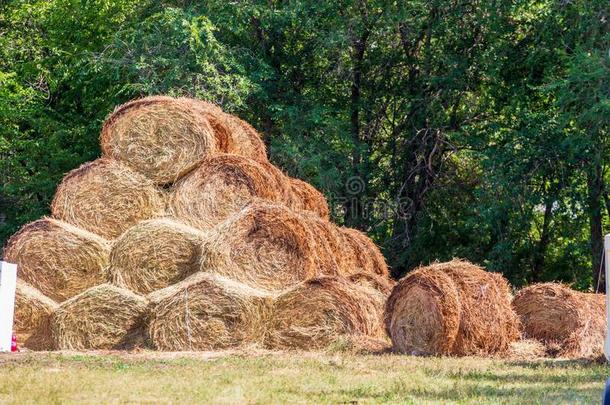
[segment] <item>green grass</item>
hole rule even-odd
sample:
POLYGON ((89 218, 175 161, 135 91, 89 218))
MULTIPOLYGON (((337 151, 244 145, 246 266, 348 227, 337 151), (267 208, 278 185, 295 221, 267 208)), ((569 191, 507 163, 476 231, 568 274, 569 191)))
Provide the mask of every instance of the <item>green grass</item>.
POLYGON ((133 355, 34 354, 0 355, 0 403, 231 403, 544 403, 599 403, 604 383, 610 368, 604 365, 569 361, 542 361, 522 362, 475 358, 421 358, 395 355, 369 356, 346 354, 230 354, 218 357, 170 357, 145 353, 133 355))

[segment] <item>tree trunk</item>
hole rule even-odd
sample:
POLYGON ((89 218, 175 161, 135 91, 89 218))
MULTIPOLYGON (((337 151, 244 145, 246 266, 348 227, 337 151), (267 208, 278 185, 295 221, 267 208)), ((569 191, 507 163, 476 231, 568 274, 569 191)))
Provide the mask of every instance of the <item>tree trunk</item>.
POLYGON ((545 209, 542 230, 540 239, 538 242, 535 254, 531 278, 531 282, 539 282, 541 279, 541 275, 545 264, 546 252, 551 239, 550 236, 550 225, 552 217, 552 212, 553 202, 550 198, 545 204, 545 209))
POLYGON ((603 185, 602 168, 600 163, 596 163, 594 167, 589 172, 587 177, 588 191, 589 222, 590 228, 591 250, 593 281, 593 289, 600 292, 605 292, 605 279, 603 269, 600 273, 603 250, 602 206, 601 201, 603 189, 603 185))
POLYGON ((368 35, 368 31, 365 30, 363 34, 357 38, 353 39, 352 48, 352 64, 353 62, 351 89, 350 94, 350 132, 354 146, 352 152, 352 165, 354 178, 349 180, 350 184, 346 185, 348 196, 348 200, 346 205, 345 222, 350 226, 358 228, 362 228, 362 204, 361 199, 366 187, 366 181, 365 174, 361 169, 362 162, 361 149, 360 119, 361 97, 362 69, 362 64, 364 57, 368 35))

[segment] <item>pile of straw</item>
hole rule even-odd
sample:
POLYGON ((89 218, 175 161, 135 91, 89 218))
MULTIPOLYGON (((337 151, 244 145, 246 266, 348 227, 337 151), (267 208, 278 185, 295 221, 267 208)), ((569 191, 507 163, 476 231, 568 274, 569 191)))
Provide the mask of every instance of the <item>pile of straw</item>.
POLYGON ((351 336, 384 337, 381 319, 383 311, 383 301, 378 293, 339 277, 322 277, 306 281, 284 292, 275 300, 269 325, 269 331, 265 340, 266 346, 273 348, 304 349, 316 349, 323 348, 351 336))
POLYGON ((167 218, 160 218, 141 222, 128 230, 118 239, 113 244, 110 255, 109 275, 113 284, 127 288, 135 292, 145 294, 168 286, 182 280, 199 269, 201 245, 205 235, 200 231, 167 218))
POLYGON ((162 215, 165 209, 165 203, 163 195, 150 180, 128 168, 124 165, 110 159, 102 158, 85 164, 67 174, 58 188, 51 206, 53 216, 108 239, 116 238, 124 231, 140 221, 162 215))
POLYGON ((166 184, 174 182, 194 168, 204 157, 217 151, 216 141, 213 129, 204 115, 199 112, 196 101, 190 99, 153 96, 131 101, 118 107, 106 120, 103 126, 100 138, 101 147, 104 155, 123 162, 135 170, 145 175, 158 184, 166 184))
POLYGON ((89 232, 79 229, 64 222, 48 218, 44 218, 26 225, 10 238, 4 252, 4 260, 18 264, 19 278, 41 291, 45 295, 56 301, 61 302, 91 287, 103 282, 105 278, 104 270, 108 264, 109 246, 107 241, 89 232))
POLYGON ((180 181, 174 186, 169 199, 169 209, 171 214, 190 225, 204 229, 211 228, 242 209, 256 199, 262 199, 272 201, 282 201, 283 193, 278 187, 276 178, 256 161, 234 155, 217 155, 204 160, 198 168, 180 181))
POLYGON ((51 335, 50 320, 52 312, 57 308, 58 304, 33 287, 24 282, 19 280, 17 284, 15 299, 15 308, 13 329, 17 337, 18 344, 31 350, 50 350, 54 347, 51 335))
POLYGON ((65 350, 112 349, 128 349, 140 346, 144 341, 144 320, 148 303, 146 299, 127 290, 108 284, 102 284, 86 291, 61 304, 53 314, 51 324, 56 349, 65 350))
POLYGON ((603 347, 606 330, 604 296, 599 294, 588 294, 575 291, 566 286, 556 283, 542 283, 523 288, 515 297, 513 301, 513 307, 521 319, 524 335, 529 338, 538 339, 546 345, 548 354, 559 357, 578 358, 595 358, 603 355, 603 347))
POLYGON ((152 303, 148 333, 154 347, 159 350, 184 351, 221 349, 260 342, 264 334, 266 321, 272 297, 264 292, 220 276, 206 273, 197 273, 179 283, 151 294, 148 297, 152 303))
POLYGON ((316 244, 309 228, 303 218, 284 206, 258 202, 249 206, 211 231, 202 246, 201 270, 220 274, 254 287, 269 290, 280 290, 318 275, 320 270, 318 255, 323 253, 316 250, 316 244))
POLYGON ((438 263, 415 270, 399 281, 386 303, 385 317, 386 329, 398 351, 415 354, 434 355, 479 355, 492 354, 504 351, 518 338, 518 320, 510 305, 507 282, 466 261, 455 260, 445 263, 438 263))

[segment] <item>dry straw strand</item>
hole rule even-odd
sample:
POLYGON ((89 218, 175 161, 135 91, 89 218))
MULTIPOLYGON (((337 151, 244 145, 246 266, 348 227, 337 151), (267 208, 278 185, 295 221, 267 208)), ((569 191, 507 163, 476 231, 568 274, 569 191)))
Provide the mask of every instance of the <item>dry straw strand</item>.
POLYGON ((199 270, 199 265, 202 242, 205 236, 201 231, 167 218, 160 218, 141 222, 128 230, 118 239, 113 243, 110 255, 110 265, 108 271, 111 282, 116 285, 124 287, 141 294, 146 294, 168 286, 182 280, 191 274, 199 270))
POLYGON ((120 163, 106 158, 101 158, 83 165, 67 174, 58 188, 51 207, 53 216, 106 238, 111 239, 118 237, 121 233, 139 221, 163 215, 165 208, 165 201, 162 193, 151 181, 120 163))
POLYGON ((105 280, 105 269, 108 263, 109 249, 109 242, 93 234, 61 221, 49 218, 43 218, 26 225, 10 238, 4 252, 5 260, 16 263, 19 269, 19 278, 30 284, 55 301, 61 302, 105 280))
POLYGON ((53 347, 50 324, 51 315, 58 305, 55 301, 47 297, 35 288, 18 279, 15 298, 15 303, 14 324, 13 329, 16 334, 18 344, 31 350, 51 350, 53 347))
POLYGON ((179 283, 153 293, 148 296, 151 302, 148 333, 154 347, 159 350, 206 350, 221 349, 259 343, 264 336, 270 306, 272 298, 269 294, 221 276, 207 273, 197 273, 179 283))
POLYGON ((103 154, 123 162, 151 179, 158 184, 171 184, 193 169, 204 157, 217 151, 216 140, 213 129, 206 117, 200 113, 196 100, 185 98, 175 98, 163 96, 153 96, 131 101, 116 108, 105 121, 100 138, 103 154))
POLYGON ((51 324, 56 348, 62 350, 117 349, 130 349, 144 344, 144 324, 148 301, 128 290, 108 284, 104 284, 91 288, 61 304, 53 314, 51 324))
POLYGON ((325 348, 345 338, 361 335, 376 338, 383 338, 381 319, 383 308, 383 300, 380 295, 368 288, 357 285, 342 277, 320 277, 303 282, 284 292, 276 299, 273 306, 268 335, 265 341, 266 346, 273 348, 302 349, 306 350, 325 348))

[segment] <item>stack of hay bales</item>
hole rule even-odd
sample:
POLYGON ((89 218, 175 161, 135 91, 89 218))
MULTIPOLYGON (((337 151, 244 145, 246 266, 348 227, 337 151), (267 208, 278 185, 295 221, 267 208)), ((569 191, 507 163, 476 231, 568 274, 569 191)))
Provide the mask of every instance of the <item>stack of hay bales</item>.
POLYGON ((16 314, 16 331, 21 345, 33 349, 118 349, 145 346, 163 350, 203 350, 232 347, 247 344, 261 344, 276 348, 321 348, 343 337, 373 339, 383 337, 381 322, 383 304, 392 286, 385 261, 376 245, 365 234, 333 225, 329 220, 329 207, 323 195, 309 184, 286 175, 267 160, 265 146, 259 134, 247 123, 211 104, 192 99, 157 96, 135 100, 117 108, 104 122, 100 138, 103 156, 68 173, 58 187, 51 209, 52 216, 26 225, 10 239, 4 251, 4 259, 18 264, 19 283, 16 314))
POLYGON ((579 292, 559 283, 542 283, 532 285, 523 289, 517 293, 513 301, 513 306, 522 321, 524 337, 539 340, 545 347, 546 353, 551 356, 569 358, 587 358, 594 359, 603 356, 604 352, 603 347, 607 328, 606 321, 606 314, 605 295, 579 292))

